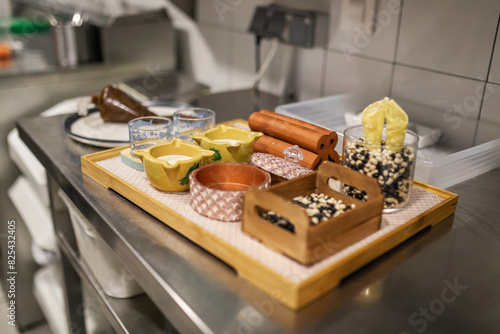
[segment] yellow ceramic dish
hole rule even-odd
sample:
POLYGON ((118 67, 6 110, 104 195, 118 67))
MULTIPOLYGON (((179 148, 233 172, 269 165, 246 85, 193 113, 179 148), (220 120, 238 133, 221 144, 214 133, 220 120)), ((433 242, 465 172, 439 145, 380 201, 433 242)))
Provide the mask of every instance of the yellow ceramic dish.
POLYGON ((197 142, 202 148, 214 151, 215 155, 211 158, 212 162, 249 162, 252 154, 254 151, 254 143, 264 134, 260 132, 253 132, 224 125, 219 125, 201 134, 192 135, 191 138, 197 142))
POLYGON ((173 192, 184 191, 189 189, 189 176, 192 171, 201 166, 206 164, 215 153, 209 150, 204 150, 200 147, 195 145, 185 143, 179 139, 175 139, 168 143, 149 147, 145 149, 135 150, 133 153, 140 158, 143 164, 146 175, 152 185, 161 190, 173 192))

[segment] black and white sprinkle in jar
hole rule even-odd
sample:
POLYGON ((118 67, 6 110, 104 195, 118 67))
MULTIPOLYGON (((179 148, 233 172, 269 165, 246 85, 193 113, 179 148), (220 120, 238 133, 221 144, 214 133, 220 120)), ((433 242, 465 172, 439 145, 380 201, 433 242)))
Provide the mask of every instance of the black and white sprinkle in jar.
MULTIPOLYGON (((343 149, 343 165, 364 174, 377 179, 379 183, 383 188, 385 199, 384 212, 391 212, 404 208, 410 201, 411 190, 413 185, 413 181, 419 137, 414 132, 407 130, 405 135, 404 144, 400 146, 390 146, 386 145, 383 139, 380 145, 368 144, 364 142, 363 125, 356 125, 347 128, 344 132, 343 149)), ((366 196, 362 190, 357 189, 351 185, 343 185, 343 192, 349 195, 364 200, 366 196)))

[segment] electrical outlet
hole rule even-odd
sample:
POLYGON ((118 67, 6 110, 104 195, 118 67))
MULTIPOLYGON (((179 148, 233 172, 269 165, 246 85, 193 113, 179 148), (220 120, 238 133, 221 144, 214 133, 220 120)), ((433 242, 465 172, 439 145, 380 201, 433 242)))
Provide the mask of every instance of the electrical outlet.
POLYGON ((323 46, 326 41, 327 23, 328 25, 327 15, 323 13, 286 8, 274 5, 268 6, 260 6, 256 8, 249 30, 257 36, 261 38, 275 38, 284 43, 307 48, 311 48, 315 46, 323 46))

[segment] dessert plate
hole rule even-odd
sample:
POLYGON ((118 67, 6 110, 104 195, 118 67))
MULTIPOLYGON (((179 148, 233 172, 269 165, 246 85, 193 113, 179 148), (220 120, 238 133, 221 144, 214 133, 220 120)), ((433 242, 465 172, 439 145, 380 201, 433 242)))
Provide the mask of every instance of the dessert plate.
MULTIPOLYGON (((65 120, 63 125, 64 129, 68 136, 77 141, 90 145, 106 148, 118 147, 129 144, 129 136, 127 123, 105 122, 101 117, 98 108, 89 108, 88 114, 84 116, 80 116, 77 112, 69 115, 65 120)), ((171 116, 177 110, 191 107, 191 105, 182 103, 161 101, 149 101, 144 104, 153 112, 159 116, 171 116)))

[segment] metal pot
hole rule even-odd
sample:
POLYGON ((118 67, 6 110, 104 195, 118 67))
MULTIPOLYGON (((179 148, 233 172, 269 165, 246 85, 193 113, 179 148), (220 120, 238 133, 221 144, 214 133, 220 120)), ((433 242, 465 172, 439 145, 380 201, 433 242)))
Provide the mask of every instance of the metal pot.
POLYGON ((78 12, 68 20, 63 20, 57 19, 53 16, 48 16, 52 27, 52 38, 55 60, 56 64, 65 67, 69 67, 92 62, 100 60, 99 39, 98 30, 87 23, 87 17, 78 12))

